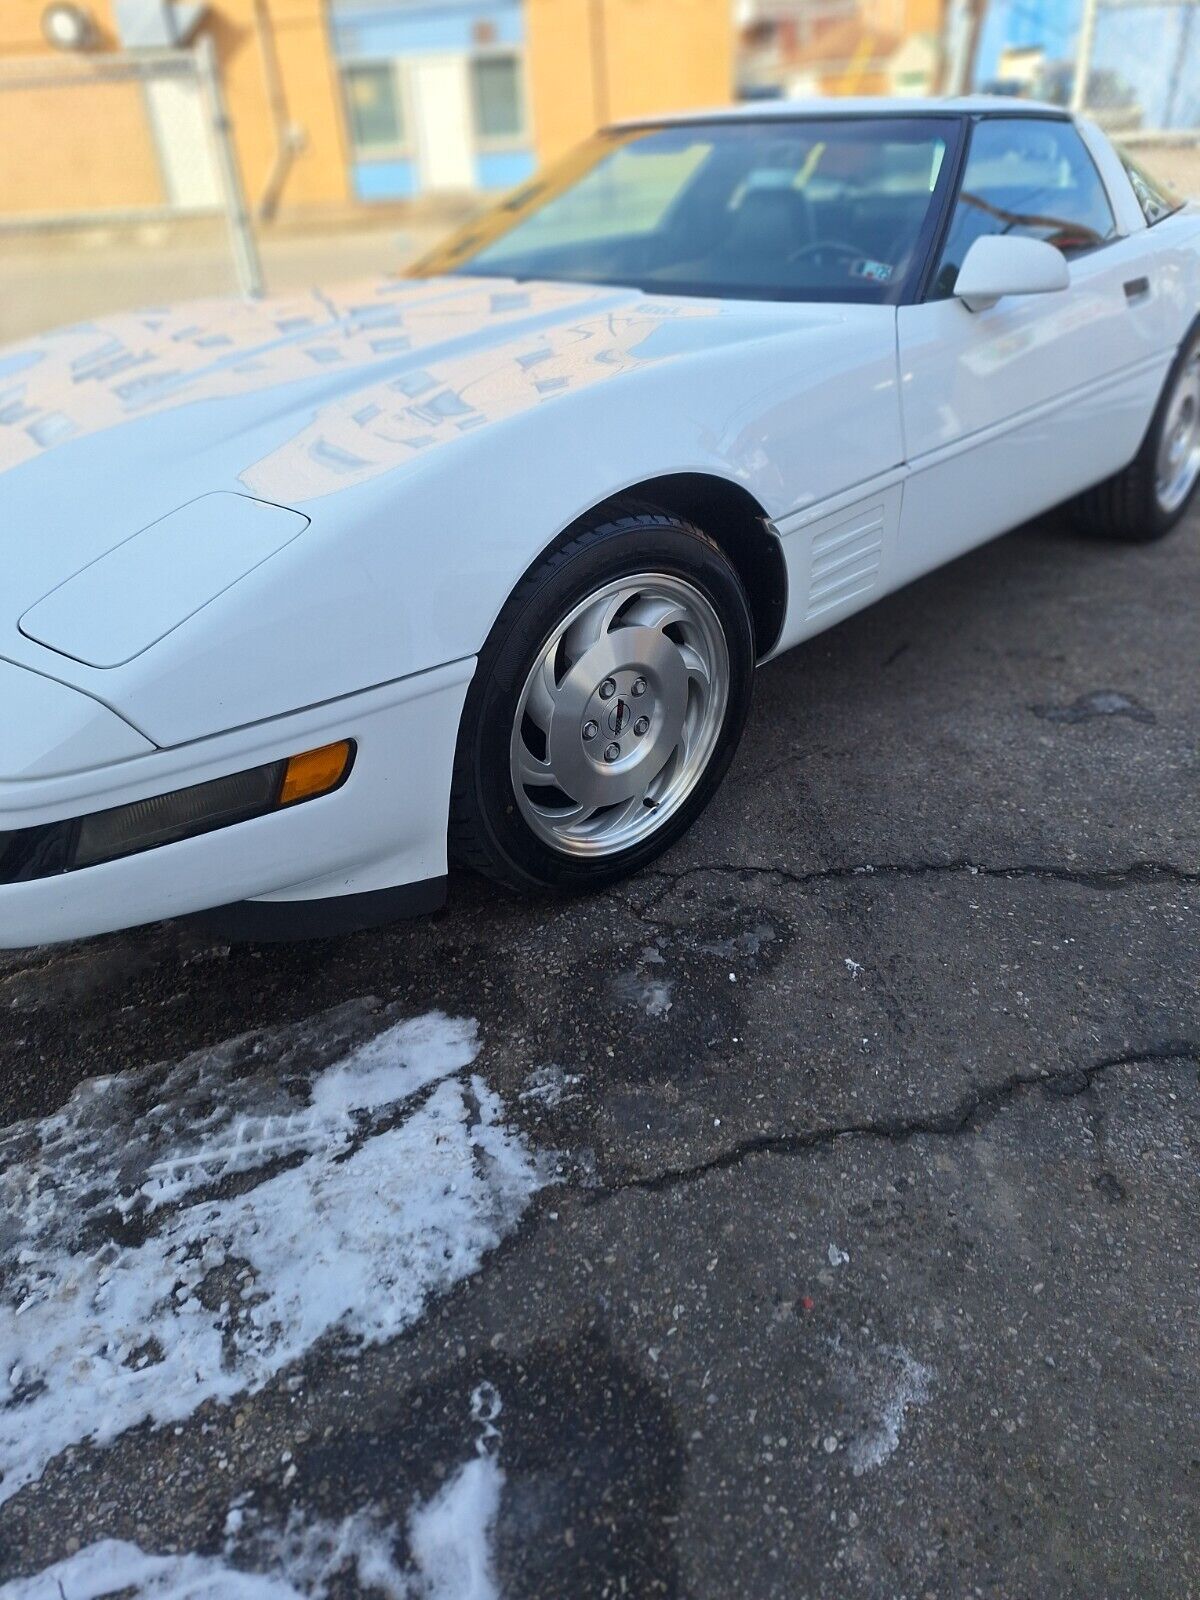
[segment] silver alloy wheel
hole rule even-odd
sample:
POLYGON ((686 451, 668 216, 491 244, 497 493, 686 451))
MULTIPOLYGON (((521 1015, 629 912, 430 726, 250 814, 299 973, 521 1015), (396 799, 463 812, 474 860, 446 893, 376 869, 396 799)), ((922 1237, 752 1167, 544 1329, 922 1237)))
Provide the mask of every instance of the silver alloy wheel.
POLYGON ((1167 516, 1178 511, 1191 493, 1200 475, 1200 349, 1196 349, 1177 375, 1168 403, 1156 460, 1156 497, 1160 508, 1167 516))
POLYGON ((655 832, 686 801, 703 774, 719 738, 728 702, 730 669, 725 633, 713 606, 694 585, 671 575, 646 573, 615 580, 586 598, 555 626, 541 648, 520 695, 511 736, 510 772, 520 813, 541 842, 568 856, 598 858, 622 852, 655 832))

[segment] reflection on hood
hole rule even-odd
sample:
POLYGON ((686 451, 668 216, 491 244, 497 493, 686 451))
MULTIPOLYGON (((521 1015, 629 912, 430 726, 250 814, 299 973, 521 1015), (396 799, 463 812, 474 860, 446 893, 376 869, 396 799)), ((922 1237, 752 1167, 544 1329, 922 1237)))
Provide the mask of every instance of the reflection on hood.
POLYGON ((250 493, 271 501, 292 497, 302 502, 368 480, 453 437, 526 410, 557 395, 582 388, 670 352, 653 350, 653 339, 665 316, 714 315, 712 308, 647 306, 617 311, 507 341, 496 349, 431 364, 367 386, 320 409, 311 423, 286 444, 240 475, 250 493))
POLYGON ((664 322, 720 315, 713 305, 650 302, 635 291, 599 290, 591 286, 461 278, 419 281, 391 279, 258 301, 218 299, 121 315, 49 333, 0 354, 0 473, 75 439, 192 402, 235 397, 318 381, 329 403, 304 406, 305 423, 289 442, 240 473, 249 492, 279 500, 309 499, 387 471, 428 446, 671 350, 653 350, 652 337, 664 322))

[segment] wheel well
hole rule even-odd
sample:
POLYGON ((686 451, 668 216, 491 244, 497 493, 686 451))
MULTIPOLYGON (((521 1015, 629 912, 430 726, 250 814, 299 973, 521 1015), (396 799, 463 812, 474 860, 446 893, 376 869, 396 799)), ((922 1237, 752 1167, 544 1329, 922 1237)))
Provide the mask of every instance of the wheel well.
POLYGON ((701 473, 681 473, 664 476, 631 486, 590 512, 650 510, 671 514, 694 523, 718 543, 738 573, 750 602, 757 656, 765 657, 776 644, 783 624, 787 600, 787 570, 779 538, 770 528, 768 515, 748 491, 724 479, 701 473))

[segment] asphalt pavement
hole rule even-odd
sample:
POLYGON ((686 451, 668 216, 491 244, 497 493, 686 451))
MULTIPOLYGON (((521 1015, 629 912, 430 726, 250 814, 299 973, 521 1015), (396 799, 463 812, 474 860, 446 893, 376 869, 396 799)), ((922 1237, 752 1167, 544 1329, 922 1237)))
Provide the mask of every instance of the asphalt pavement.
MULTIPOLYGON (((561 1599, 884 1597, 1187 1597, 1200 1589, 1200 518, 1146 549, 1090 544, 1053 517, 972 554, 762 669, 744 746, 710 814, 654 870, 594 900, 525 904, 464 876, 436 918, 304 947, 227 947, 170 924, 69 948, 0 956, 0 1133, 25 1180, 0 1235, 57 1192, 56 1117, 86 1080, 116 1077, 129 1106, 72 1156, 76 1204, 95 1225, 71 1258, 106 1248, 121 1267, 159 1224, 85 1190, 90 1165, 165 1104, 176 1126, 222 1113, 212 1083, 283 1083, 307 1107, 309 1064, 406 1017, 474 1019, 478 1046, 452 1109, 474 1142, 464 1181, 491 1184, 475 1256, 441 1233, 412 1315, 395 1313, 415 1256, 367 1281, 353 1318, 242 1379, 231 1334, 232 1393, 149 1404, 146 1421, 97 1444, 106 1402, 76 1403, 75 1441, 0 1504, 0 1588, 114 1538, 145 1552, 299 1573, 298 1592, 561 1599), (492 1468, 499 1501, 475 1504, 476 1588, 432 1576, 427 1509, 473 1460, 492 1468), (360 1527, 382 1528, 399 1579, 345 1549, 302 1567, 303 1530, 360 1527)), ((205 1205, 259 1192, 231 1164, 209 1174, 205 1205)), ((368 1180, 395 1197, 422 1167, 420 1149, 368 1180)), ((0 1372, 0 1432, 34 1391, 0 1372)), ((112 1355, 122 1369, 163 1358, 151 1339, 112 1355)), ((338 1220, 352 1249, 371 1228, 350 1202, 338 1220)), ((37 1380, 60 1391, 59 1422, 73 1383, 69 1366, 37 1380)))

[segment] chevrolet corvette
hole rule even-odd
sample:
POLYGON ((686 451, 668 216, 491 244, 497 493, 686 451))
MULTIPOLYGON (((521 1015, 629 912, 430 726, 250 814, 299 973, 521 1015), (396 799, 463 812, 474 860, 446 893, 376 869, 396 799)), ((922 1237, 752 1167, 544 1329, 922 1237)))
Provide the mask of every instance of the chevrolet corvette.
POLYGON ((1181 521, 1200 480, 1200 207, 1180 203, 1088 122, 1051 107, 975 99, 782 103, 610 127, 398 276, 324 292, 151 308, 43 335, 0 352, 0 504, 7 547, 0 638, 0 947, 41 944, 189 914, 249 939, 329 934, 437 907, 453 862, 529 894, 591 890, 640 869, 679 838, 714 796, 746 724, 755 666, 1047 508, 1067 505, 1081 527, 1107 540, 1154 541, 1181 521))

